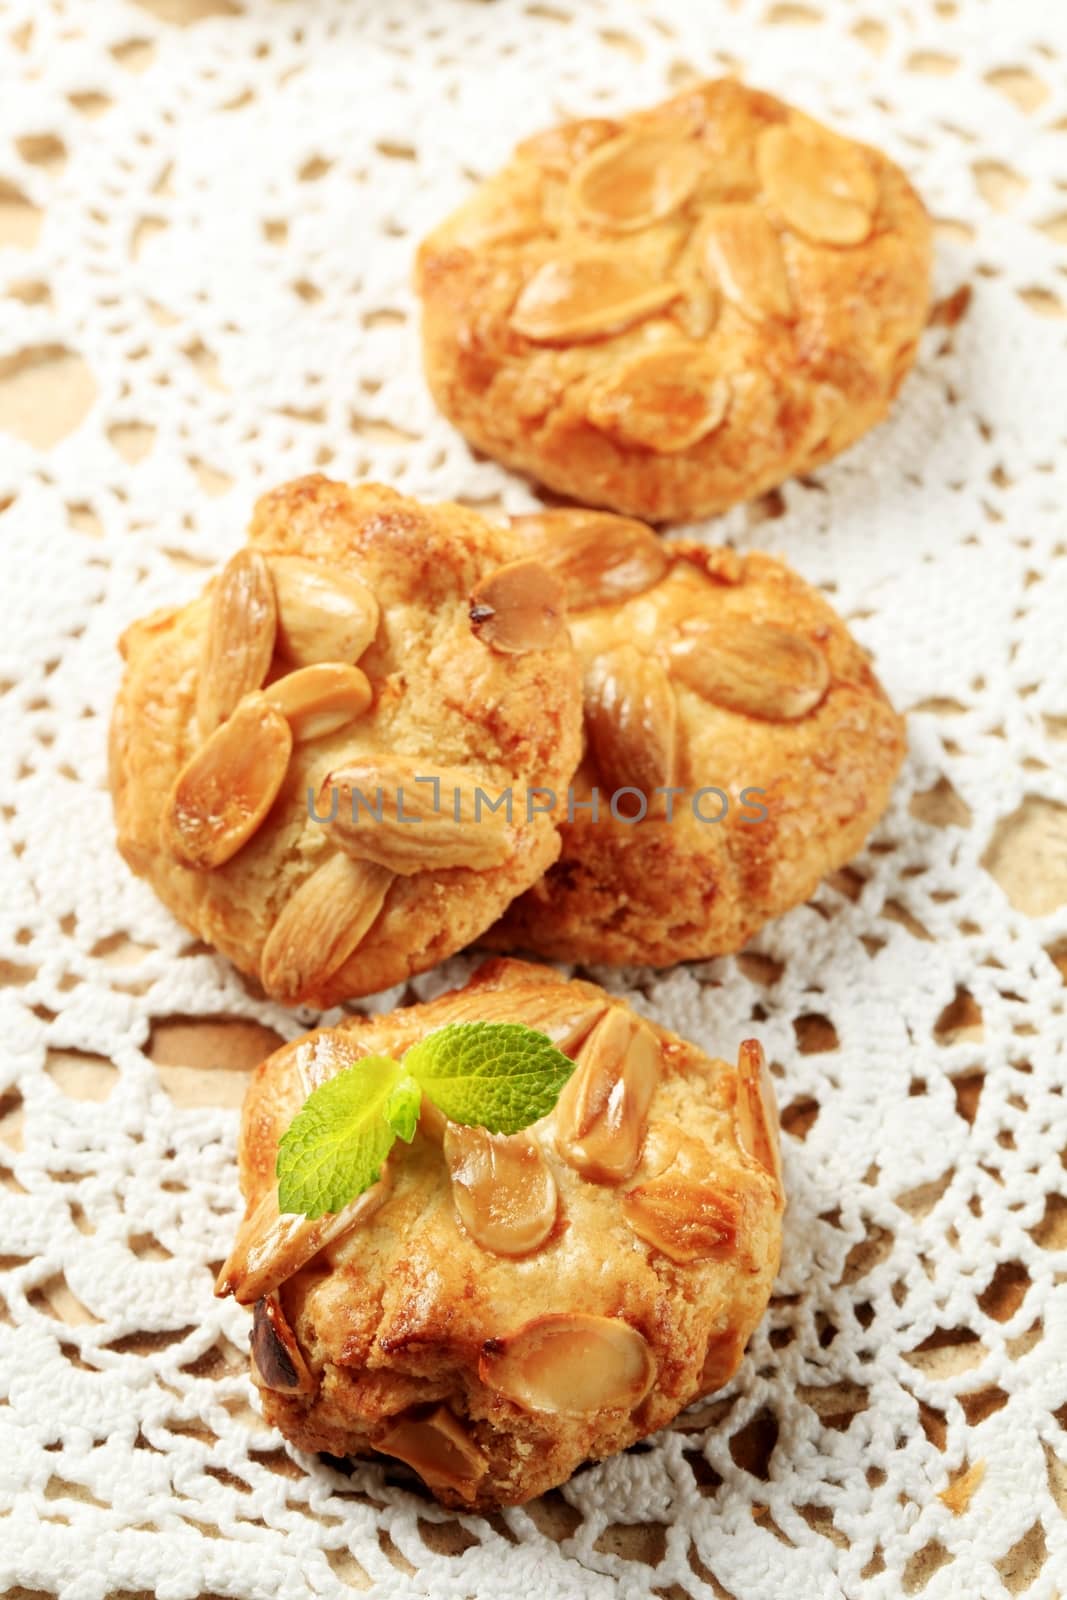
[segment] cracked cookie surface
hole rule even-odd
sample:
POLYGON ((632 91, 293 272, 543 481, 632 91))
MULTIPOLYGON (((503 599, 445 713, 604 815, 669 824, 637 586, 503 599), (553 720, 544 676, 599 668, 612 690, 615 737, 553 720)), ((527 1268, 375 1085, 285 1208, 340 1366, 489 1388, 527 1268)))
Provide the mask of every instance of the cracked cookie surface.
POLYGON ((901 170, 876 149, 846 139, 775 98, 724 78, 695 87, 658 106, 618 120, 591 118, 563 125, 520 143, 509 164, 423 242, 418 259, 425 368, 437 404, 475 446, 577 501, 659 521, 711 515, 828 460, 882 419, 913 361, 929 303, 930 226, 921 202, 901 170))

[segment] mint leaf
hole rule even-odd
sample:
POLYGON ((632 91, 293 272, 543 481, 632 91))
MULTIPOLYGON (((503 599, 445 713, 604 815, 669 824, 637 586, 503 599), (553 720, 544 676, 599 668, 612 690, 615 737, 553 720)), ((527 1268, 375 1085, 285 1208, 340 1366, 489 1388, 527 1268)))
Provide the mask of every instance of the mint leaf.
POLYGON ((387 1119, 387 1110, 406 1075, 398 1063, 385 1056, 370 1056, 342 1070, 313 1091, 280 1140, 276 1165, 279 1210, 283 1213, 302 1213, 310 1219, 337 1212, 377 1181, 383 1163, 398 1135, 387 1119))
POLYGON ((475 1023, 450 1024, 426 1036, 404 1055, 403 1067, 447 1117, 458 1123, 484 1126, 491 1132, 508 1134, 521 1130, 551 1111, 575 1064, 552 1044, 546 1035, 516 1023, 475 1023))
POLYGON ((384 1113, 386 1121, 398 1138, 410 1144, 414 1136, 421 1105, 422 1091, 417 1081, 411 1075, 404 1075, 396 1085, 386 1105, 384 1113))

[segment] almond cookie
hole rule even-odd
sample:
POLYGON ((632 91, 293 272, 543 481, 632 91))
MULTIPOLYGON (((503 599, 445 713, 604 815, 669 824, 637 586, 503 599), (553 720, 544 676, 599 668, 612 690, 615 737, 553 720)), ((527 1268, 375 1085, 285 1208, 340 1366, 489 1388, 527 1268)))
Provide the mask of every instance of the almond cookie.
POLYGON ((438 962, 480 933, 559 853, 559 836, 551 815, 524 806, 528 786, 566 784, 579 755, 580 675, 564 624, 561 580, 526 558, 516 537, 456 505, 423 506, 375 484, 354 488, 312 476, 267 494, 255 508, 248 541, 196 602, 137 622, 121 640, 127 668, 111 726, 111 783, 121 852, 181 921, 284 1003, 326 1006, 387 987, 438 962))
POLYGON ((659 540, 646 525, 606 513, 557 511, 512 520, 526 534, 528 550, 565 581, 571 634, 584 666, 585 756, 570 788, 561 857, 541 882, 519 899, 485 940, 495 948, 532 950, 562 960, 663 965, 722 954, 740 948, 764 922, 809 897, 821 879, 856 854, 886 805, 905 747, 903 723, 888 702, 863 652, 826 601, 778 560, 684 540, 659 540))
POLYGON ((927 214, 903 173, 879 151, 843 138, 775 98, 723 78, 621 120, 592 118, 564 125, 521 143, 509 164, 423 242, 418 259, 426 373, 436 402, 472 444, 575 500, 654 520, 695 518, 720 512, 832 457, 883 418, 915 355, 929 300, 931 240, 927 214))
POLYGON ((728 1382, 767 1303, 779 1258, 783 1198, 774 1100, 759 1044, 742 1043, 736 1067, 640 1018, 627 1004, 587 982, 567 982, 551 969, 494 960, 464 988, 423 1004, 309 1035, 274 1054, 258 1069, 245 1099, 239 1155, 246 1216, 217 1288, 254 1307, 252 1369, 267 1418, 300 1448, 344 1456, 389 1456, 415 1470, 443 1503, 470 1510, 522 1502, 564 1481, 586 1460, 601 1458, 668 1424, 684 1406, 728 1382), (363 1056, 399 1055, 431 1031, 460 1021, 519 1022, 544 1033, 577 1064, 552 1113, 507 1138, 423 1112, 412 1144, 394 1146, 378 1183, 341 1212, 312 1220, 278 1213, 275 1163, 279 1139, 313 1088, 363 1056))

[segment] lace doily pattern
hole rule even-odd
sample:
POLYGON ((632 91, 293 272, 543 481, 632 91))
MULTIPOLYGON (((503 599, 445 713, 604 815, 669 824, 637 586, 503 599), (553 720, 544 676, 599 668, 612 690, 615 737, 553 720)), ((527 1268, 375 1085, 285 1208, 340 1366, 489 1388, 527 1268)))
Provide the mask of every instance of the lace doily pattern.
MULTIPOLYGON (((446 1596, 701 1600, 1052 1596, 1067 1590, 1067 1113, 1063 1095, 1067 961, 1067 541, 1067 351, 1067 30, 1041 1, 852 0, 428 0, 405 6, 338 0, 0 0, 0 511, 5 611, 0 657, 0 1583, 69 1600, 146 1590, 162 1596, 446 1596), (528 1506, 488 1519, 446 1513, 397 1474, 296 1455, 251 1406, 244 1311, 211 1295, 239 1208, 233 1150, 246 1068, 309 1021, 267 1004, 179 929, 115 856, 105 778, 106 722, 119 671, 114 638, 132 617, 195 592, 206 568, 237 548, 256 492, 315 466, 351 480, 373 475, 407 492, 518 511, 537 504, 530 487, 472 454, 432 409, 420 377, 409 277, 414 243, 527 133, 559 116, 649 104, 689 79, 731 69, 886 150, 912 174, 937 221, 937 313, 893 418, 840 461, 696 532, 747 549, 771 547, 834 597, 910 720, 911 752, 890 813, 863 856, 736 958, 674 971, 593 973, 669 1026, 728 1056, 746 1034, 762 1038, 781 1096, 790 1207, 777 1297, 733 1384, 658 1436, 528 1506)), ((412 986, 423 998, 466 975, 466 956, 412 986)))

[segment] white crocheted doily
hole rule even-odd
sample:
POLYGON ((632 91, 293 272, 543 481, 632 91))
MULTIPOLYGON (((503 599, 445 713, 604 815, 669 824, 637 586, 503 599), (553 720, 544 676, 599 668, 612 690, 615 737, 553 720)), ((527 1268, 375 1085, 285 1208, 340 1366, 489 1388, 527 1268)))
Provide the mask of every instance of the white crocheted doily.
MULTIPOLYGON (((1067 1114, 1063 1097, 1067 950, 1067 455, 1067 14, 1051 0, 527 0, 0 0, 0 810, 0 1583, 79 1600, 132 1591, 161 1596, 475 1597, 479 1600, 806 1600, 1052 1596, 1067 1590, 1067 1114), (105 778, 105 736, 121 627, 151 607, 188 596, 238 543, 256 493, 315 466, 424 495, 528 508, 530 488, 469 451, 433 410, 420 376, 409 277, 414 242, 525 134, 561 115, 629 108, 721 70, 737 70, 902 161, 938 219, 937 295, 944 303, 892 419, 840 461, 705 530, 744 549, 770 546, 830 593, 910 719, 910 756, 889 815, 864 854, 738 958, 665 973, 606 974, 662 1021, 727 1056, 747 1033, 764 1040, 780 1090, 790 1202, 778 1295, 730 1389, 636 1450, 581 1472, 557 1494, 490 1519, 451 1514, 368 1465, 352 1472, 293 1452, 255 1414, 246 1366, 247 1313, 211 1294, 235 1222, 238 1067, 303 1021, 252 998, 230 968, 182 932, 115 855, 105 778)), ((469 968, 458 960, 413 986, 428 995, 469 968)))

